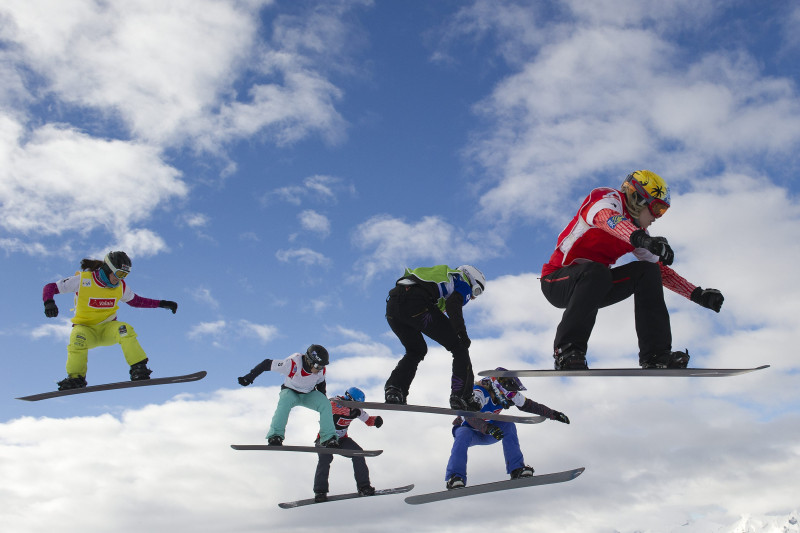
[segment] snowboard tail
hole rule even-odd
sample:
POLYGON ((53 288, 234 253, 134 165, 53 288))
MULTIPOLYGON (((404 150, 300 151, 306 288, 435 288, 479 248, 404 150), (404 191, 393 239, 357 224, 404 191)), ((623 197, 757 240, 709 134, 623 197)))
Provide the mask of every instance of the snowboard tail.
POLYGON ((57 397, 94 392, 137 387, 168 384, 173 384, 191 382, 201 380, 207 375, 207 371, 202 371, 191 374, 135 381, 127 381, 103 384, 59 391, 53 391, 15 398, 26 401, 37 401, 57 397))

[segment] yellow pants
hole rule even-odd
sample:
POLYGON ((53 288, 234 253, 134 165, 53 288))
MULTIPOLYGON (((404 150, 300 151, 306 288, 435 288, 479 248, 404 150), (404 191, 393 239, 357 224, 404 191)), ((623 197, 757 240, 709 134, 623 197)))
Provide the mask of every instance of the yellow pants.
POLYGON ((85 377, 87 372, 88 350, 100 346, 120 345, 127 363, 131 365, 142 361, 148 357, 138 342, 136 333, 130 325, 124 322, 116 321, 111 321, 106 323, 91 326, 75 324, 72 329, 68 351, 66 370, 69 377, 85 377))

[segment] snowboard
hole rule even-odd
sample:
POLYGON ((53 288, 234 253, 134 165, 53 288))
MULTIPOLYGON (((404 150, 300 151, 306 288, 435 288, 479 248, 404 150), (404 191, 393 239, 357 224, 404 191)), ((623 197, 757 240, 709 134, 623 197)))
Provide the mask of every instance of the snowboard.
POLYGON ((197 381, 202 379, 207 375, 207 371, 200 371, 192 374, 135 381, 127 381, 111 383, 89 386, 81 388, 58 391, 53 391, 27 396, 16 398, 20 400, 31 401, 37 401, 56 397, 117 389, 167 384, 173 384, 197 381))
POLYGON ((516 423, 534 424, 543 422, 547 418, 540 416, 515 416, 476 411, 456 410, 447 408, 419 405, 410 405, 390 404, 378 402, 358 402, 337 399, 336 403, 347 407, 380 410, 386 410, 429 413, 478 418, 516 423))
POLYGON ((480 494, 532 486, 545 485, 570 481, 581 475, 585 468, 581 468, 560 472, 510 480, 501 481, 458 488, 406 497, 405 502, 411 504, 422 504, 480 494))
POLYGON ((565 377, 590 376, 635 376, 658 377, 726 377, 744 374, 767 368, 771 365, 764 365, 754 368, 732 369, 697 368, 675 368, 657 369, 623 368, 577 370, 540 370, 536 369, 524 370, 508 370, 504 371, 488 370, 478 372, 479 376, 502 377, 550 377, 554 376, 565 377))
POLYGON ((319 454, 332 454, 341 455, 347 457, 373 457, 381 454, 384 450, 355 450, 336 448, 317 446, 302 446, 282 445, 278 446, 264 445, 244 445, 232 444, 230 447, 236 450, 276 451, 286 451, 307 452, 319 454))
MULTIPOLYGON (((282 508, 287 509, 320 503, 324 503, 362 497, 370 497, 368 496, 362 496, 355 492, 356 493, 351 493, 329 496, 325 502, 316 502, 313 498, 294 501, 290 502, 280 503, 277 505, 282 508)), ((375 490, 374 496, 393 494, 404 493, 409 491, 414 488, 414 484, 406 486, 388 489, 375 490)))

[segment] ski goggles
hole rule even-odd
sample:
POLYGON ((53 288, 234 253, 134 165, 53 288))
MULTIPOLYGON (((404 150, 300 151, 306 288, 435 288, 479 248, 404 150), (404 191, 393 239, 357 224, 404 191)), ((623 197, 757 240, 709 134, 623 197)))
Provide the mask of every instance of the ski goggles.
POLYGON ((308 364, 311 368, 319 370, 323 369, 325 365, 314 361, 307 355, 303 355, 308 364))
POLYGON ((637 203, 640 205, 646 205, 651 214, 656 218, 660 218, 669 209, 670 205, 663 200, 652 197, 637 180, 634 179, 629 182, 633 187, 640 199, 637 203))
POLYGON ((472 294, 473 298, 477 297, 481 295, 483 291, 483 287, 478 282, 474 282, 474 283, 471 287, 472 294))
POLYGON ((119 268, 116 267, 107 260, 105 263, 109 271, 115 275, 119 279, 124 279, 130 272, 130 266, 126 265, 123 265, 119 268))

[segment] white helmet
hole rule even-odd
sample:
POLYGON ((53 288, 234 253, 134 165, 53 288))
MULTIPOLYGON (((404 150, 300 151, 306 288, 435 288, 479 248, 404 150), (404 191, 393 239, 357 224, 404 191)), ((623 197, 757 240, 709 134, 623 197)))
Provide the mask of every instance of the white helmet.
POLYGON ((466 278, 470 285, 472 290, 472 296, 475 297, 479 296, 484 291, 486 280, 484 274, 474 266, 468 265, 462 265, 457 268, 466 278))

